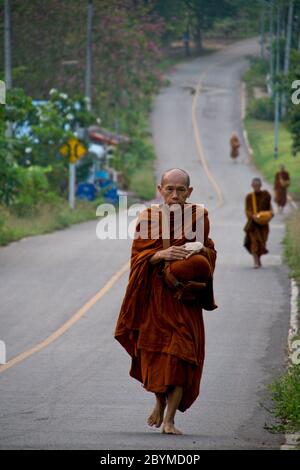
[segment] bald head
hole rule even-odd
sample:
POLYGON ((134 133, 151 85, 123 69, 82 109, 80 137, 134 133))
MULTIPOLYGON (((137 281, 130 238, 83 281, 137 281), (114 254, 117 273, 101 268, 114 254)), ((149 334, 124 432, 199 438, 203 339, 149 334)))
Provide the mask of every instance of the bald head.
POLYGON ((161 182, 162 183, 158 185, 158 189, 166 204, 170 205, 174 204, 178 204, 183 205, 192 192, 193 188, 190 187, 190 179, 189 175, 186 171, 179 168, 173 168, 166 171, 162 174, 161 182))
POLYGON ((252 179, 252 184, 261 184, 262 183, 260 178, 258 177, 256 177, 252 179))
POLYGON ((161 186, 163 186, 168 178, 169 177, 173 178, 172 177, 177 179, 183 177, 185 181, 185 185, 186 185, 188 189, 190 185, 190 177, 188 173, 184 170, 179 168, 172 168, 168 170, 167 170, 162 174, 161 181, 161 186))
POLYGON ((254 191, 255 192, 259 192, 261 190, 262 182, 260 178, 258 177, 256 177, 252 179, 252 187, 254 191))

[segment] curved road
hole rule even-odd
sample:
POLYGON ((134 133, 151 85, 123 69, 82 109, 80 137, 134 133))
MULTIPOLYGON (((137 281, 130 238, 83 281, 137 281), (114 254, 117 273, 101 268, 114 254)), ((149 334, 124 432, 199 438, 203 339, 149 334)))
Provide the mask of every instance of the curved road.
POLYGON ((279 448, 284 436, 271 434, 263 428, 274 422, 266 408, 270 407, 266 386, 284 367, 286 342, 289 325, 289 287, 288 272, 281 259, 281 242, 284 232, 284 216, 277 216, 272 220, 268 254, 261 270, 253 270, 251 258, 242 246, 244 218, 243 201, 252 177, 257 174, 250 161, 244 144, 239 162, 233 165, 228 155, 228 143, 231 132, 236 129, 242 139, 240 77, 247 64, 244 56, 258 52, 256 40, 245 40, 214 54, 178 65, 170 75, 171 86, 162 89, 155 102, 152 118, 153 137, 157 153, 157 175, 169 167, 181 166, 191 173, 194 190, 192 200, 204 203, 210 212, 211 234, 218 251, 218 262, 215 275, 215 295, 219 308, 212 312, 204 312, 206 331, 206 359, 200 397, 188 411, 178 414, 177 424, 186 434, 182 436, 166 436, 146 425, 146 418, 152 407, 153 397, 128 375, 130 358, 112 337, 115 324, 127 282, 128 271, 120 272, 117 278, 106 284, 128 260, 131 240, 100 241, 95 237, 96 221, 85 223, 55 233, 29 238, 0 249, 0 279, 1 313, 0 338, 6 342, 9 368, 0 367, 0 448, 91 449, 247 449, 279 448), (57 337, 26 358, 20 356, 55 332, 57 337), (71 318, 78 320, 63 332, 60 326, 71 318), (200 95, 190 93, 188 87, 197 89, 200 95), (15 364, 9 361, 16 357, 22 359, 15 364))

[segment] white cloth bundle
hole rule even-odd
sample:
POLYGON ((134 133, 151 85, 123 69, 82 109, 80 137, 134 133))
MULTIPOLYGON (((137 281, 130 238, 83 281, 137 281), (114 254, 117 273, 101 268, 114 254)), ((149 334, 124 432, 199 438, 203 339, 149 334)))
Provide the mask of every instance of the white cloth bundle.
POLYGON ((191 251, 201 250, 203 247, 203 243, 201 242, 188 242, 183 245, 184 250, 185 249, 191 251))

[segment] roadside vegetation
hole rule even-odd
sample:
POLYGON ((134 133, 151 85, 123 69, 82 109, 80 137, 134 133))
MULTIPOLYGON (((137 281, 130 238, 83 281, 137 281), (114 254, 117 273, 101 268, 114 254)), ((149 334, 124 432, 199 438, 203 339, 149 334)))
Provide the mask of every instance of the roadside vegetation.
POLYGON ((278 159, 274 159, 274 127, 273 123, 269 121, 256 119, 248 115, 244 122, 248 135, 249 141, 253 150, 253 162, 268 182, 273 185, 275 173, 279 170, 279 166, 283 164, 291 176, 291 184, 289 188, 289 194, 296 200, 300 200, 300 155, 293 157, 291 148, 292 146, 292 137, 290 132, 286 123, 281 123, 279 133, 279 154, 278 159))
POLYGON ((277 418, 280 418, 282 424, 272 429, 279 432, 292 433, 299 432, 300 428, 300 364, 294 364, 289 367, 286 373, 277 379, 270 387, 275 405, 274 413, 277 418))
MULTIPOLYGON (((281 119, 279 130, 279 150, 277 159, 274 158, 274 98, 268 94, 267 89, 268 65, 268 61, 260 58, 250 58, 250 66, 243 78, 246 84, 247 110, 246 117, 244 123, 253 152, 253 161, 264 177, 271 184, 273 184, 275 174, 278 170, 280 165, 284 164, 291 177, 291 184, 289 188, 290 195, 296 200, 300 200, 300 152, 295 152, 297 145, 298 134, 293 135, 294 123, 294 119, 300 105, 293 105, 290 98, 291 92, 289 89, 288 112, 283 120, 281 119)), ((298 60, 300 64, 300 52, 296 51, 294 55, 294 59, 291 64, 295 69, 294 73, 291 72, 291 81, 298 72, 298 60)))

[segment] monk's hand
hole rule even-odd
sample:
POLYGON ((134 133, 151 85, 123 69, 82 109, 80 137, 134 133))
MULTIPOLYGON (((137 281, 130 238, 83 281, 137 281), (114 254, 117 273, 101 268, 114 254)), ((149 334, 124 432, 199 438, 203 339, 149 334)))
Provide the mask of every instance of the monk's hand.
POLYGON ((160 254, 161 258, 167 261, 181 260, 186 258, 190 253, 191 252, 187 250, 181 246, 174 246, 174 245, 164 250, 160 251, 160 254))

